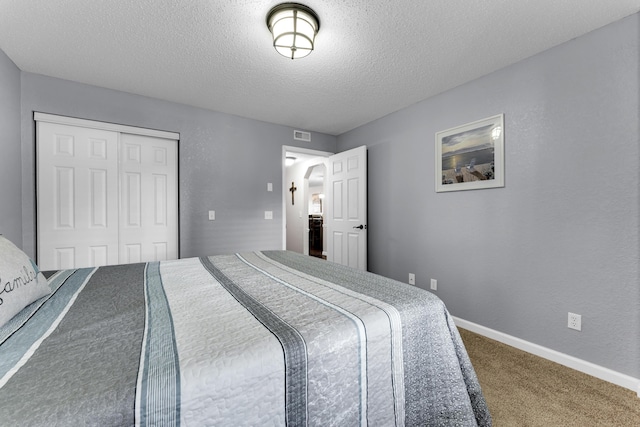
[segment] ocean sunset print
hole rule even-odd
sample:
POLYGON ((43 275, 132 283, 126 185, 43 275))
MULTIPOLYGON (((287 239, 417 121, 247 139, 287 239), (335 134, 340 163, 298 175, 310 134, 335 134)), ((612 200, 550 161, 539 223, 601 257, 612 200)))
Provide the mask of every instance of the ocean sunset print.
POLYGON ((494 124, 488 125, 442 138, 442 163, 443 185, 465 182, 494 179, 495 146, 492 132, 494 124))
POLYGON ((488 188, 492 187, 503 186, 503 180, 502 169, 496 172, 496 164, 503 167, 503 133, 502 114, 481 121, 475 122, 442 132, 436 133, 436 191, 452 191, 466 189, 488 188))

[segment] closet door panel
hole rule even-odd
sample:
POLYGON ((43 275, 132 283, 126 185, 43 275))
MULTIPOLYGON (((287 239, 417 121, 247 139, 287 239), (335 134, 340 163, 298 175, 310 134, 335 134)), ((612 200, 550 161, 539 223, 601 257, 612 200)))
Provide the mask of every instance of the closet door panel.
POLYGON ((37 256, 39 267, 43 270, 47 270, 115 264, 118 260, 118 132, 113 132, 37 121, 37 229, 38 233, 37 256))
POLYGON ((121 212, 121 228, 120 233, 121 263, 144 261, 156 261, 177 258, 177 242, 178 236, 177 217, 177 141, 122 133, 120 151, 122 155, 120 167, 123 192, 122 198, 128 205, 121 212))
POLYGON ((142 202, 141 185, 142 178, 140 173, 135 173, 129 172, 121 174, 122 180, 121 198, 122 204, 121 210, 122 214, 120 218, 120 227, 128 232, 134 229, 140 229, 142 225, 141 216, 141 206, 142 202))

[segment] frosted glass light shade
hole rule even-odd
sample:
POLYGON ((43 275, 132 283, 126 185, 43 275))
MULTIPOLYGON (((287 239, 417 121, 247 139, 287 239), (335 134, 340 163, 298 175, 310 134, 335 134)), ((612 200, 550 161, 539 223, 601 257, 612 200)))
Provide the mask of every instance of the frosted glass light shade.
POLYGON ((271 9, 267 16, 267 25, 273 36, 273 45, 277 52, 286 57, 293 59, 298 59, 307 56, 314 48, 315 37, 319 29, 319 19, 313 10, 301 4, 295 3, 283 3, 271 9))

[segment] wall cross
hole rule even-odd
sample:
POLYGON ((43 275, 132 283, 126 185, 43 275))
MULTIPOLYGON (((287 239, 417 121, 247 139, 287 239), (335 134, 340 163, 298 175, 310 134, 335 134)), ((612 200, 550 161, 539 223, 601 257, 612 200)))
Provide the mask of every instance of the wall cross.
POLYGON ((294 205, 295 204, 294 199, 294 192, 298 189, 296 188, 294 182, 292 182, 292 185, 290 189, 288 190, 291 192, 292 196, 292 205, 294 205))

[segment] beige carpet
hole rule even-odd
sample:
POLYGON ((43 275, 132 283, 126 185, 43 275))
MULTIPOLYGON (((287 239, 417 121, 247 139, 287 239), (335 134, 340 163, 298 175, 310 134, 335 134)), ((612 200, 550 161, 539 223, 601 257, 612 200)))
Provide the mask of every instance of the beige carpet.
POLYGON ((640 399, 635 392, 612 384, 479 335, 463 329, 459 329, 477 375, 491 413, 494 427, 529 426, 574 426, 578 427, 601 426, 611 427, 618 426, 640 427, 640 399))

